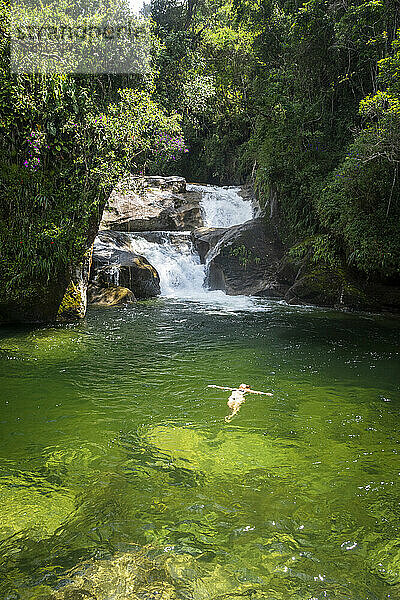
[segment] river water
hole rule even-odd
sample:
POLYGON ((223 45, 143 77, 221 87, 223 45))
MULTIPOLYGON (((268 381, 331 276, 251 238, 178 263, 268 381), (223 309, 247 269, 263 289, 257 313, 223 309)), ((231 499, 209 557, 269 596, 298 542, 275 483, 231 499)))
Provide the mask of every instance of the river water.
MULTIPOLYGON (((400 598, 399 426, 400 321, 366 314, 350 314, 253 299, 205 298, 203 291, 197 299, 171 295, 121 308, 90 308, 83 323, 55 327, 3 329, 0 335, 1 426, 0 529, 1 542, 0 599, 47 600, 55 588, 60 595, 76 578, 75 565, 115 564, 115 557, 135 556, 138 545, 160 566, 169 594, 149 588, 137 594, 122 591, 130 575, 119 565, 118 577, 110 570, 108 591, 92 593, 99 600, 174 599, 211 600, 249 598, 253 600, 379 600, 400 598), (243 382, 258 390, 271 391, 274 396, 250 396, 230 424, 225 423, 227 392, 206 387, 210 384, 234 386, 243 382)), ((67 597, 76 600, 91 597, 83 594, 67 597)))

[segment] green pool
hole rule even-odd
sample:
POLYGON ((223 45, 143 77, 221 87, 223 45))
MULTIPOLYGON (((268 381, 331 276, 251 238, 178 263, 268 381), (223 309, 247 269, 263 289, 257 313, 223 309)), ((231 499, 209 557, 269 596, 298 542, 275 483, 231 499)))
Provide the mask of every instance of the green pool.
POLYGON ((110 568, 109 585, 91 595, 99 600, 178 598, 204 600, 249 598, 253 600, 379 600, 400 598, 400 513, 399 509, 400 435, 400 321, 386 317, 347 314, 264 302, 244 311, 160 298, 124 309, 91 309, 82 324, 49 328, 1 330, 0 359, 1 436, 0 521, 1 548, 0 599, 45 600, 73 585, 79 569, 97 573, 97 565, 103 565, 103 580, 110 568), (144 553, 160 570, 137 594, 116 584, 115 564, 124 580, 124 566, 144 553), (274 397, 250 396, 230 425, 224 422, 228 393, 205 387, 209 384, 233 386, 244 382, 259 390, 272 391, 274 397), (164 578, 169 588, 153 587, 164 578))

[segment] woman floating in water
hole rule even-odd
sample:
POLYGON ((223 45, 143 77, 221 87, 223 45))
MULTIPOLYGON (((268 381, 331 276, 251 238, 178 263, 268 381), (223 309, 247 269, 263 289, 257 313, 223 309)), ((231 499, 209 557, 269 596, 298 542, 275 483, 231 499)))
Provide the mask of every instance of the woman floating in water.
POLYGON ((232 412, 224 418, 226 422, 230 422, 233 417, 239 412, 241 404, 245 403, 245 399, 244 395, 247 393, 260 394, 270 396, 274 394, 264 392, 251 390, 247 384, 240 384, 239 388, 234 388, 226 387, 215 385, 208 385, 207 387, 217 388, 224 390, 232 391, 227 403, 232 412))

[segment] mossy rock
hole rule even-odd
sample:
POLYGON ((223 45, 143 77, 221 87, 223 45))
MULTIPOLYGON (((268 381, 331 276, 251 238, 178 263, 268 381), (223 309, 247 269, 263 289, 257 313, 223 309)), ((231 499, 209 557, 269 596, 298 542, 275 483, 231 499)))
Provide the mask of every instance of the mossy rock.
POLYGON ((242 294, 281 298, 288 288, 287 284, 280 282, 277 278, 277 272, 284 254, 284 249, 271 223, 262 218, 257 218, 243 224, 229 228, 220 238, 213 252, 214 256, 210 261, 208 269, 208 285, 213 289, 223 289, 227 294, 234 295, 242 294))
POLYGON ((344 268, 340 267, 317 266, 303 265, 303 272, 300 273, 298 278, 285 295, 285 299, 289 304, 304 303, 341 308, 349 308, 360 309, 373 307, 373 302, 369 301, 368 297, 363 289, 362 285, 357 282, 348 274, 344 268))
POLYGON ((146 299, 160 295, 160 279, 157 270, 148 262, 146 258, 131 251, 131 239, 128 234, 117 231, 100 231, 94 243, 93 263, 91 273, 91 282, 104 288, 110 285, 118 285, 130 289, 137 299, 146 299))
POLYGON ((284 298, 289 304, 311 304, 342 309, 376 311, 387 311, 396 312, 400 311, 400 286, 395 283, 369 280, 361 273, 351 269, 343 263, 339 265, 315 264, 313 256, 309 254, 304 258, 300 259, 293 257, 289 251, 283 258, 277 273, 278 281, 287 282, 292 285, 287 291, 284 298))
POLYGON ((59 277, 48 282, 37 281, 26 287, 22 286, 9 295, 4 288, 0 297, 0 325, 11 323, 52 323, 56 321, 59 308, 63 298, 63 294, 68 284, 68 277, 62 274, 59 277))
POLYGON ((135 302, 135 297, 132 291, 125 287, 113 285, 111 284, 106 287, 102 287, 94 284, 91 284, 88 289, 88 303, 103 306, 117 306, 124 305, 135 302))
POLYGON ((86 300, 83 292, 77 284, 71 281, 64 295, 58 311, 57 320, 62 321, 69 321, 83 318, 85 316, 86 308, 86 300))
POLYGON ((15 330, 12 336, 3 338, 0 344, 0 350, 9 356, 17 357, 23 360, 32 362, 43 361, 47 364, 63 361, 67 358, 71 360, 83 355, 87 350, 86 344, 87 340, 80 330, 73 328, 67 328, 58 326, 53 328, 34 329, 27 335, 25 330, 15 330))
POLYGON ((57 321, 66 322, 79 320, 85 317, 87 305, 87 288, 92 260, 92 247, 89 247, 85 253, 81 261, 70 269, 70 281, 60 304, 57 316, 57 321))
POLYGON ((218 433, 211 443, 200 433, 190 428, 178 427, 156 426, 149 431, 148 440, 162 452, 169 455, 177 466, 192 468, 197 471, 221 475, 243 474, 258 468, 267 469, 271 471, 277 470, 281 474, 290 475, 292 471, 292 465, 296 458, 296 449, 285 447, 285 444, 256 433, 247 433, 245 441, 242 432, 224 430, 218 433))

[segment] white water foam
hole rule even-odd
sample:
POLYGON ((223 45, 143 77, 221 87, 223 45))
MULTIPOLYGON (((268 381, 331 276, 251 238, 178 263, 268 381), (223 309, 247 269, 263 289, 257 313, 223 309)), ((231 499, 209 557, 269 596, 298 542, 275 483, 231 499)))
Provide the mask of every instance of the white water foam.
POLYGON ((187 184, 187 190, 201 192, 202 194, 201 209, 202 207, 204 225, 208 227, 226 228, 241 224, 253 218, 253 207, 251 202, 245 200, 239 195, 240 188, 231 186, 225 187, 220 187, 208 185, 187 184))
POLYGON ((200 264, 200 260, 198 254, 194 252, 189 232, 174 233, 170 232, 160 232, 160 240, 151 242, 138 234, 128 234, 130 238, 130 250, 145 257, 155 268, 160 276, 161 295, 168 297, 177 297, 188 298, 192 296, 194 292, 202 289, 205 276, 204 265, 200 264))

